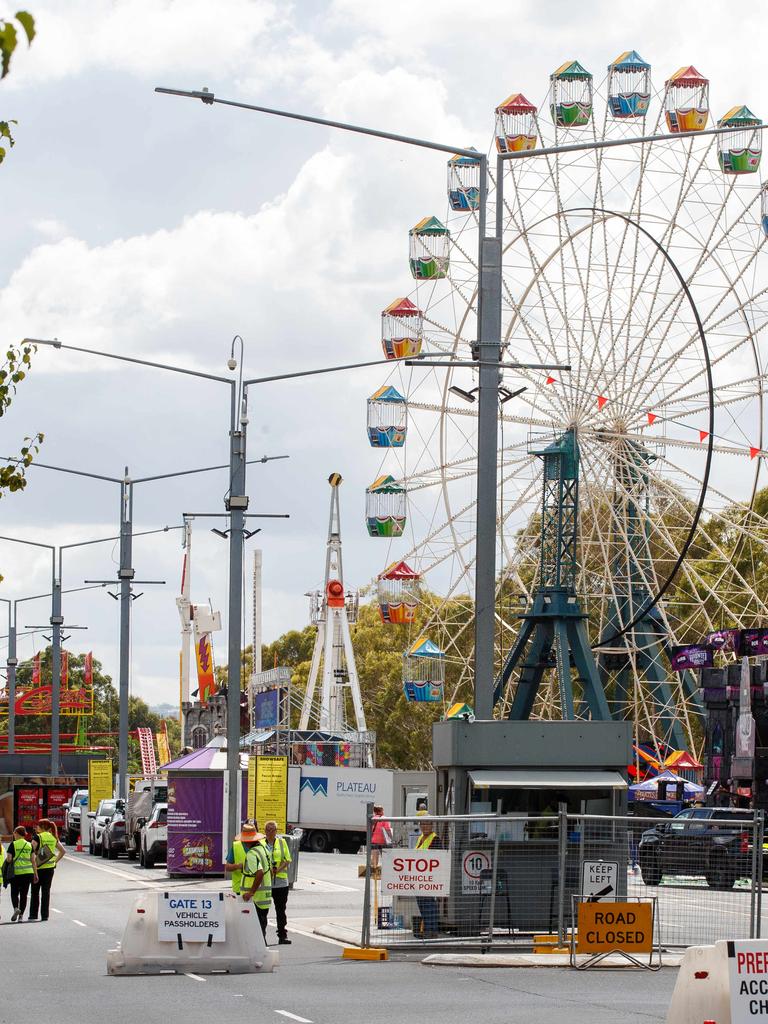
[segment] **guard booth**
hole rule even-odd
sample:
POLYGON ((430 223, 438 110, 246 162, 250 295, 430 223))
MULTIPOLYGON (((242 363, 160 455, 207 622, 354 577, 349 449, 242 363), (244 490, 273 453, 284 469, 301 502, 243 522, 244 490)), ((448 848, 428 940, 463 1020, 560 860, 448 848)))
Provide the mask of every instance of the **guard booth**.
POLYGON ((580 869, 582 862, 599 860, 619 862, 619 897, 626 896, 626 870, 629 848, 626 821, 611 820, 627 814, 628 787, 627 770, 631 760, 631 726, 630 722, 568 721, 464 721, 452 719, 433 725, 433 758, 437 774, 438 812, 446 815, 489 814, 515 815, 515 820, 492 823, 455 822, 449 844, 455 849, 451 895, 444 910, 446 927, 460 921, 463 930, 476 902, 462 894, 461 857, 470 850, 498 856, 494 925, 532 931, 552 931, 560 900, 570 909, 570 895, 580 891, 580 869), (606 821, 568 819, 567 837, 561 837, 557 822, 536 821, 545 815, 557 815, 563 804, 569 815, 601 815, 606 821))

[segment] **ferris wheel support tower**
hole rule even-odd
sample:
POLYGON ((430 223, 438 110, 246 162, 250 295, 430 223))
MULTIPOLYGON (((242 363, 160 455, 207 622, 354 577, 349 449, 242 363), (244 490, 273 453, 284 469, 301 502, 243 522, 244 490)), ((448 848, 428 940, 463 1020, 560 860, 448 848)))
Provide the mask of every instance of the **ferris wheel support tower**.
POLYGON ((357 732, 367 731, 350 632, 350 621, 356 620, 357 596, 347 596, 344 589, 339 504, 339 487, 342 481, 341 474, 333 473, 329 478, 331 493, 324 589, 310 594, 312 620, 318 628, 307 687, 302 707, 299 729, 306 731, 310 726, 318 681, 321 677, 320 706, 316 725, 320 730, 336 733, 350 731, 346 718, 346 690, 351 698, 357 732))

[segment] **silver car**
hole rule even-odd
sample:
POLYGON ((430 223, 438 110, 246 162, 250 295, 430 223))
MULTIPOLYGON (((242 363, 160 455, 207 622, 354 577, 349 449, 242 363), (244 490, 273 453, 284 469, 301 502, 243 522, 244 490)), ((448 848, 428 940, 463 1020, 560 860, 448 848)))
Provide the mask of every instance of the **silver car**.
POLYGON ((116 799, 100 800, 97 811, 87 813, 90 820, 89 827, 89 854, 101 855, 104 829, 115 812, 117 803, 116 799))

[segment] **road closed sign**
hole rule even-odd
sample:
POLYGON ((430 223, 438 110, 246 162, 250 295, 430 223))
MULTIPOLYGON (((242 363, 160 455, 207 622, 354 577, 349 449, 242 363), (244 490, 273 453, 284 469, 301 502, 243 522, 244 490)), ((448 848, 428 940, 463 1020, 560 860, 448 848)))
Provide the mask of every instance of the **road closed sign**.
POLYGON ((224 942, 226 938, 224 892, 193 892, 179 891, 158 894, 157 916, 158 920, 158 940, 178 942, 179 938, 184 942, 209 942, 209 935, 212 942, 224 942))
POLYGON ((768 1021, 768 943, 764 940, 728 942, 728 961, 731 1014, 731 1024, 756 1024, 768 1021))
POLYGON ((620 951, 632 954, 653 953, 653 913, 651 903, 627 903, 583 902, 578 904, 578 926, 577 953, 593 954, 620 951))
POLYGON ((420 896, 444 897, 450 895, 451 881, 451 852, 446 850, 384 849, 381 853, 381 890, 383 895, 420 896))

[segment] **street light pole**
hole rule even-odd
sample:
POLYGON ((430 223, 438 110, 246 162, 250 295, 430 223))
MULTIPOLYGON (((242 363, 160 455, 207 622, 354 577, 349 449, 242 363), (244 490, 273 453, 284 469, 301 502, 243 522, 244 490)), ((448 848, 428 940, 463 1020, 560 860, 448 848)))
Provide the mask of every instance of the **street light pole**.
POLYGON ((120 507, 120 559, 118 573, 120 584, 120 617, 119 704, 118 795, 122 799, 127 799, 129 707, 131 613, 132 599, 131 584, 136 572, 132 566, 132 529, 133 489, 126 465, 124 478, 121 484, 120 507))
POLYGON ((15 717, 14 712, 16 680, 16 669, 18 664, 17 653, 17 638, 16 609, 14 599, 0 598, 0 600, 8 604, 8 649, 6 663, 7 674, 8 710, 8 754, 15 754, 15 717))
MULTIPOLYGON (((240 801, 239 783, 240 757, 240 708, 241 686, 243 556, 245 517, 248 506, 246 487, 246 455, 247 401, 242 382, 244 354, 244 345, 240 338, 240 367, 238 385, 232 387, 231 396, 230 460, 230 488, 224 504, 230 516, 229 549, 228 654, 227 699, 227 764, 229 784, 226 834, 234 836, 240 824, 238 809, 240 801)), ((232 343, 230 366, 234 360, 235 338, 232 343)))

